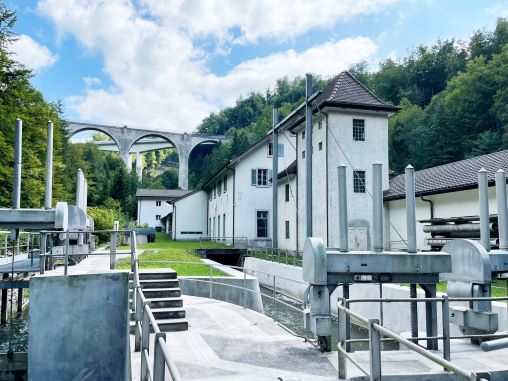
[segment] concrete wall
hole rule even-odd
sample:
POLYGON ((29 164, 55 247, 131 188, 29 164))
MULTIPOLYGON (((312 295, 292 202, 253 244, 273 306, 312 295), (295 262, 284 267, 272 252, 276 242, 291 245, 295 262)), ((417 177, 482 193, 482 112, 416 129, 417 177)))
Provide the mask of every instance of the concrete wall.
POLYGON ((172 238, 175 240, 195 240, 208 235, 207 230, 207 201, 208 194, 204 191, 199 191, 179 200, 174 203, 173 221, 172 238))
POLYGON ((129 380, 130 369, 128 287, 128 273, 119 271, 100 274, 88 274, 64 276, 36 276, 30 280, 29 342, 29 367, 28 372, 30 380, 129 380))
MULTIPOLYGON (((433 201, 434 205, 434 218, 442 218, 479 215, 478 189, 473 189, 469 190, 426 196, 425 198, 433 201)), ((407 238, 406 228, 405 205, 405 199, 385 202, 385 208, 389 210, 390 221, 392 225, 390 228, 390 245, 392 249, 406 248, 397 232, 405 239, 407 238)), ((416 204, 416 219, 418 220, 430 218, 430 204, 417 197, 416 204)), ((423 226, 426 224, 417 223, 417 244, 419 249, 430 249, 430 246, 425 244, 425 238, 431 238, 430 233, 423 233, 423 226)), ((489 187, 489 210, 490 214, 497 214, 497 206, 494 186, 489 187)))
POLYGON ((161 218, 167 215, 173 211, 173 207, 167 201, 169 200, 162 198, 158 199, 154 198, 138 198, 138 219, 137 221, 138 225, 146 224, 150 227, 157 227, 166 228, 161 221, 156 219, 156 215, 160 215, 161 218), (161 202, 160 206, 156 205, 157 201, 161 202))
POLYGON ((210 287, 210 277, 202 276, 185 276, 179 277, 182 293, 186 295, 204 297, 209 298, 211 289, 211 298, 242 306, 258 312, 263 312, 263 305, 260 293, 258 278, 243 273, 208 259, 204 259, 203 262, 212 264, 214 268, 218 269, 226 274, 225 276, 216 276, 212 277, 212 283, 210 287), (245 291, 241 288, 248 288, 245 291))
MULTIPOLYGON (((276 287, 278 291, 299 300, 303 300, 304 292, 307 286, 302 280, 302 268, 294 266, 267 261, 251 257, 246 257, 244 264, 247 273, 257 277, 260 285, 273 288, 273 273, 276 279, 276 287)), ((384 326, 397 333, 410 332, 410 326, 409 303, 390 303, 384 305, 384 326)), ((350 298, 379 298, 379 285, 373 284, 355 284, 350 287, 350 298)), ((379 303, 357 303, 352 305, 351 309, 359 314, 368 318, 380 318, 379 303)), ((383 298, 409 298, 409 287, 386 283, 383 287, 383 298)), ((507 311, 507 303, 493 302, 493 311, 498 313, 499 325, 499 330, 508 330, 507 311)), ((333 313, 337 312, 336 304, 338 299, 342 294, 342 287, 338 286, 331 296, 331 304, 333 313)), ((423 303, 419 303, 419 331, 425 331, 425 311, 423 303)), ((441 320, 442 322, 441 308, 438 306, 438 321, 439 333, 442 329, 441 320)), ((452 324, 451 331, 453 335, 460 335, 458 327, 452 324)), ((425 293, 418 288, 418 297, 423 298, 425 293)), ((445 295, 440 292, 438 296, 445 295)))

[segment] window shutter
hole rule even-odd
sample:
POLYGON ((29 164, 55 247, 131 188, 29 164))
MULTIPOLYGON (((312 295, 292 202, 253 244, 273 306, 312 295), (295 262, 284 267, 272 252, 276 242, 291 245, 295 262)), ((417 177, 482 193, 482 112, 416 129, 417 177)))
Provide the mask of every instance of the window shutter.
POLYGON ((257 185, 256 173, 256 169, 251 169, 251 185, 255 186, 256 185, 257 185))
POLYGON ((284 157, 284 144, 278 144, 278 156, 280 157, 284 157))
POLYGON ((273 179, 272 172, 273 174, 272 170, 268 170, 268 178, 267 180, 272 183, 273 186, 275 179, 273 179))

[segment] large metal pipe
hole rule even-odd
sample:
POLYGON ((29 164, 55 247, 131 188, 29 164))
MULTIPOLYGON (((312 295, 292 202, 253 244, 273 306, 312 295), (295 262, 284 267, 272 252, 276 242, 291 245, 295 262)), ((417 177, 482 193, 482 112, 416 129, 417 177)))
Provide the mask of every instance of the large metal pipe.
POLYGON ((312 155, 313 157, 312 148, 312 106, 310 99, 313 91, 312 76, 309 72, 306 75, 306 98, 305 121, 306 145, 306 217, 306 233, 307 237, 313 237, 312 214, 312 155))
POLYGON ((490 251, 490 231, 489 224, 490 220, 489 211, 488 188, 488 172, 483 168, 481 168, 478 174, 479 195, 480 209, 480 242, 486 251, 490 251))
POLYGON ((506 176, 505 172, 500 168, 496 173, 495 177, 497 206, 498 220, 499 244, 499 249, 508 249, 508 218, 507 197, 506 180, 506 176))
MULTIPOLYGON (((422 230, 425 232, 437 234, 438 233, 454 233, 461 232, 468 233, 466 232, 472 233, 476 233, 481 231, 481 224, 475 223, 465 223, 461 224, 454 224, 432 225, 425 225, 422 230)), ((489 229, 491 233, 496 233, 498 230, 498 223, 488 223, 489 229)))
POLYGON ((407 253, 417 253, 416 232, 416 211, 415 190, 415 186, 414 167, 408 165, 405 169, 405 180, 406 202, 406 214, 407 236, 407 253))
POLYGON ((482 342, 480 346, 482 350, 486 352, 495 350, 499 349, 508 348, 508 338, 503 338, 499 339, 482 342))
POLYGON ((347 202, 347 188, 346 165, 342 164, 338 166, 338 183, 339 205, 339 219, 340 239, 339 243, 341 252, 349 252, 348 243, 349 243, 348 236, 348 225, 347 202))
MULTIPOLYGON (((273 128, 272 145, 272 216, 273 220, 272 225, 272 249, 275 253, 278 247, 278 187, 277 183, 278 175, 278 131, 273 128)), ((278 124, 279 114, 278 109, 274 108, 272 115, 272 122, 274 127, 278 124)))
POLYGON ((22 160, 22 119, 17 118, 15 122, 14 152, 14 168, 13 191, 12 206, 15 210, 20 208, 21 192, 21 182, 22 160))
POLYGON ((383 200, 382 177, 382 163, 378 162, 372 163, 372 170, 373 182, 372 186, 373 208, 373 229, 372 252, 382 252, 384 248, 383 241, 383 200))
POLYGON ((47 127, 47 144, 46 167, 46 172, 45 195, 45 208, 49 210, 52 206, 52 183, 53 161, 53 122, 48 120, 47 127))

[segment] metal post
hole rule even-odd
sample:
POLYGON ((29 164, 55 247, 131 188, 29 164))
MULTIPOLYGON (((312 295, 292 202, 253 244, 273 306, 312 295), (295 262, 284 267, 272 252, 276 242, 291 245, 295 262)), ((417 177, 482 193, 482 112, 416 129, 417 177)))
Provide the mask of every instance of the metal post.
POLYGON ((242 296, 244 310, 246 307, 246 276, 245 267, 243 270, 243 283, 242 296))
POLYGON ((442 324, 443 346, 443 358, 449 362, 451 357, 450 355, 451 351, 450 346, 450 336, 449 307, 449 303, 448 296, 444 294, 442 305, 442 324))
POLYGON ((23 302, 23 290, 22 288, 18 288, 17 308, 17 312, 20 313, 22 312, 23 302))
POLYGON ((46 172, 45 195, 45 208, 49 210, 52 206, 52 180, 53 158, 53 122, 48 120, 47 129, 47 144, 46 167, 46 172))
MULTIPOLYGON (((416 302, 410 302, 410 307, 411 329, 411 337, 413 338, 418 337, 418 303, 416 302)), ((412 298, 416 299, 417 297, 417 285, 415 284, 410 284, 410 298, 412 298)), ((412 341, 417 344, 418 344, 418 340, 410 340, 412 341)))
POLYGON ((508 249, 508 221, 506 178, 505 172, 500 168, 496 173, 495 177, 498 220, 499 244, 499 249, 508 249))
POLYGON ((83 182, 84 178, 82 170, 79 168, 77 171, 76 193, 76 198, 75 202, 76 206, 80 207, 81 209, 83 206, 82 200, 83 198, 83 182))
POLYGON ((46 265, 46 254, 47 238, 47 234, 45 233, 41 233, 40 236, 40 251, 39 255, 40 267, 40 274, 44 274, 46 265))
POLYGON ((278 249, 278 187, 277 183, 278 177, 278 158, 279 154, 278 149, 278 131, 275 130, 275 126, 277 125, 279 117, 278 113, 278 109, 274 108, 273 111, 273 123, 272 150, 272 250, 274 251, 278 249))
POLYGON ((207 265, 209 266, 209 299, 212 299, 212 268, 211 264, 207 265))
MULTIPOLYGON (((427 337, 433 337, 437 336, 437 310, 435 301, 425 301, 426 317, 426 333, 427 337)), ((425 298, 436 298, 436 285, 432 284, 421 284, 421 286, 425 292, 425 298)), ((438 350, 438 343, 436 339, 427 339, 427 350, 438 350)))
POLYGON ((488 172, 483 168, 481 168, 478 174, 479 195, 480 209, 480 242, 487 252, 491 251, 490 250, 490 218, 489 211, 488 188, 488 172))
POLYGON ((273 299, 273 320, 276 321, 276 285, 276 277, 277 276, 273 275, 273 295, 272 293, 273 299))
POLYGON ((116 256, 117 238, 117 234, 118 234, 115 229, 115 231, 111 233, 110 240, 110 269, 113 270, 116 268, 116 256))
POLYGON ((4 257, 7 257, 8 253, 8 236, 6 233, 4 236, 4 257))
MULTIPOLYGON (((382 326, 384 323, 384 319, 383 302, 381 302, 383 301, 379 302, 380 314, 380 322, 382 326)), ((381 283, 379 283, 379 298, 382 299, 383 297, 383 284, 381 283)))
POLYGON ((144 354, 144 350, 147 350, 149 352, 150 328, 150 323, 148 313, 146 307, 150 303, 146 301, 143 305, 143 313, 141 339, 141 380, 147 380, 148 366, 146 362, 144 354))
POLYGON ((372 187, 373 207, 373 237, 372 252, 382 252, 384 247, 383 242, 383 202, 382 169, 382 165, 379 161, 372 164, 372 169, 373 183, 372 187))
POLYGON ((64 265, 65 263, 64 271, 64 275, 67 275, 68 273, 68 262, 69 246, 70 248, 69 241, 70 235, 68 229, 66 233, 65 246, 65 250, 64 265))
POLYGON ((21 191, 21 183, 22 161, 22 123, 21 119, 17 118, 15 122, 15 129, 14 152, 14 169, 13 192, 13 209, 20 209, 21 191))
MULTIPOLYGON (((339 308, 338 311, 338 345, 340 349, 346 350, 346 326, 347 328, 346 318, 347 314, 343 310, 339 308)), ((347 379, 347 358, 339 348, 338 353, 338 373, 339 379, 347 379)), ((342 297, 340 300, 341 305, 344 306, 345 303, 342 297)))
POLYGON ((134 336, 135 340, 135 351, 138 352, 141 350, 141 333, 140 326, 143 316, 143 305, 141 302, 141 298, 137 294, 140 288, 141 287, 137 286, 134 290, 134 294, 136 294, 135 303, 135 315, 134 313, 135 321, 135 332, 134 336))
POLYGON ((407 236, 407 253, 417 253, 416 232, 416 213, 415 190, 415 186, 414 167, 408 165, 405 169, 405 179, 406 201, 406 214, 407 236))
MULTIPOLYGON (((347 342, 351 337, 351 333, 350 331, 351 325, 350 320, 350 315, 346 313, 345 321, 345 325, 346 345, 346 352, 351 352, 351 343, 347 342)), ((350 298, 349 293, 349 284, 343 284, 343 295, 345 306, 345 308, 349 309, 349 302, 346 301, 350 298)))
POLYGON ((162 338, 166 341, 166 332, 160 332, 155 334, 154 351, 153 377, 153 381, 165 381, 165 372, 166 366, 164 356, 162 352, 160 341, 159 339, 162 338))
POLYGON ((306 236, 311 238, 313 234, 312 209, 312 155, 313 157, 312 148, 312 137, 313 133, 312 114, 312 105, 309 101, 313 91, 312 75, 309 73, 306 74, 306 97, 305 120, 306 148, 306 236))
POLYGON ((376 319, 368 319, 369 339, 369 347, 370 369, 370 381, 381 381, 381 337, 379 332, 374 328, 373 324, 379 324, 379 321, 376 319))
MULTIPOLYGON (((0 324, 4 326, 7 322, 7 301, 8 303, 7 289, 2 289, 1 296, 1 311, 0 324)), ((9 274, 8 273, 4 273, 2 277, 2 279, 4 279, 8 278, 9 274)))
POLYGON ((349 252, 348 243, 349 245, 348 237, 348 225, 347 202, 347 181, 346 170, 347 168, 345 164, 341 164, 338 168, 338 183, 339 205, 339 218, 340 240, 340 252, 349 252))

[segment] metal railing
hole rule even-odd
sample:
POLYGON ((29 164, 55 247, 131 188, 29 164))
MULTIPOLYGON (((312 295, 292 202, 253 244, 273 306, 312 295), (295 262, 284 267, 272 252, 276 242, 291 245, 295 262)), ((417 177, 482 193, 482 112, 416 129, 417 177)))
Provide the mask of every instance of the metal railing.
POLYGON ((508 337, 508 333, 490 334, 478 334, 454 336, 450 335, 449 302, 506 301, 508 297, 492 297, 450 298, 446 295, 441 298, 382 298, 348 299, 340 298, 337 304, 339 327, 338 358, 339 378, 347 378, 347 366, 346 359, 351 361, 359 370, 372 380, 381 380, 381 342, 391 340, 403 345, 443 367, 444 369, 468 380, 485 380, 484 374, 467 370, 451 362, 451 340, 473 338, 499 338, 508 337), (350 304, 359 302, 378 303, 440 303, 442 310, 442 335, 405 338, 386 328, 376 319, 370 319, 354 312, 349 308, 350 304), (370 370, 369 371, 359 364, 349 352, 348 343, 366 341, 369 345, 370 370), (348 322, 351 318, 366 326, 369 333, 369 339, 349 339, 348 331, 350 328, 348 322), (418 345, 417 340, 443 340, 443 358, 436 354, 418 345))
POLYGON ((270 261, 280 263, 302 267, 303 263, 303 253, 300 251, 295 251, 283 249, 278 249, 267 248, 263 249, 248 249, 248 255, 253 257, 270 261))
POLYGON ((203 242, 210 242, 223 243, 227 245, 232 245, 236 248, 247 248, 249 244, 249 239, 245 236, 200 236, 199 239, 200 245, 200 249, 203 248, 203 242))

